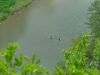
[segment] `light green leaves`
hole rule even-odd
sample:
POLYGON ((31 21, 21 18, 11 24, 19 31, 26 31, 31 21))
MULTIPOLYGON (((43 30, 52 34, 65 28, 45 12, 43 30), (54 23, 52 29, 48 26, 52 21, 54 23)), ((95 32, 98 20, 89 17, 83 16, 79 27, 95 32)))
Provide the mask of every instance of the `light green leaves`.
POLYGON ((91 59, 88 54, 87 51, 88 51, 88 47, 90 43, 89 41, 92 40, 88 38, 91 36, 87 33, 86 33, 82 35, 75 40, 74 41, 71 45, 70 48, 65 49, 62 51, 65 58, 65 64, 63 64, 68 66, 61 67, 61 65, 62 63, 57 65, 55 69, 55 74, 53 75, 99 75, 100 73, 98 69, 97 69, 99 65, 98 65, 100 58, 100 46, 99 39, 96 39, 95 44, 95 49, 93 49, 91 53, 94 53, 92 54, 91 54, 93 58, 91 59), (91 60, 91 61, 88 60, 92 59, 91 60))
POLYGON ((45 68, 39 65, 40 61, 40 59, 36 60, 36 53, 33 53, 32 58, 29 58, 29 57, 22 54, 19 55, 21 56, 16 57, 15 54, 17 48, 19 48, 18 43, 9 43, 7 47, 3 50, 0 52, 0 57, 1 55, 0 62, 0 75, 49 75, 51 72, 45 68))

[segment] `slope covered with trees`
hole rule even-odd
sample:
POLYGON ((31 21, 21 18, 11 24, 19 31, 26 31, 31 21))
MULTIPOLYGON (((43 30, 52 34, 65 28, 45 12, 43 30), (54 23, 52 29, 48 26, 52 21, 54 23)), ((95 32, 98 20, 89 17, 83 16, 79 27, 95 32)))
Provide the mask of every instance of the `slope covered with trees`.
POLYGON ((89 11, 88 16, 88 23, 87 23, 90 28, 92 32, 93 36, 98 37, 100 37, 100 0, 96 0, 92 3, 91 4, 91 5, 88 10, 89 11))
POLYGON ((88 47, 91 42, 89 41, 91 40, 90 37, 92 35, 90 35, 87 33, 83 35, 74 40, 73 41, 73 42, 69 48, 65 49, 62 51, 65 58, 65 60, 60 62, 59 61, 55 69, 55 74, 53 75, 99 75, 100 73, 99 69, 100 57, 99 59, 100 55, 100 44, 99 39, 95 39, 94 49, 89 50, 88 47))
POLYGON ((0 3, 0 12, 5 13, 9 13, 10 11, 10 7, 15 4, 15 0, 1 0, 0 3))

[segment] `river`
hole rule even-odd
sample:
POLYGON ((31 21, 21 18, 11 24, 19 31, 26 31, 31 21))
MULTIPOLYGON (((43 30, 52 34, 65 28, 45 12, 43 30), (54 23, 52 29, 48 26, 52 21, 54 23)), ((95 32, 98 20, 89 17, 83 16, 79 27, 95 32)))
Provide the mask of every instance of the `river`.
POLYGON ((41 64, 51 70, 53 70, 54 66, 56 65, 57 61, 62 60, 63 58, 61 51, 63 49, 64 49, 70 45, 72 37, 73 38, 75 38, 81 34, 85 32, 88 32, 89 30, 85 24, 83 23, 87 21, 87 10, 90 5, 91 2, 93 2, 93 0, 37 0, 31 4, 27 7, 22 10, 19 11, 23 13, 17 13, 6 20, 0 25, 0 49, 2 49, 7 46, 8 43, 11 42, 18 42, 21 47, 17 52, 16 54, 18 54, 22 53, 30 57, 34 51, 35 52, 37 53, 37 58, 41 58, 41 64), (54 39, 50 39, 50 36, 54 37, 52 38, 54 39), (57 41, 60 37, 61 41, 57 41))

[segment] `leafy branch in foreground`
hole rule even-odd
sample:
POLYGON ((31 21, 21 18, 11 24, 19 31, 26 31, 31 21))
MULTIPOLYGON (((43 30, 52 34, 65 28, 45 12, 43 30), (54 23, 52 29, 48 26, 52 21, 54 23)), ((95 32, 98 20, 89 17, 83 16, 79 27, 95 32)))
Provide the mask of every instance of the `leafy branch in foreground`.
MULTIPOLYGON (((62 50, 63 54, 65 58, 65 60, 63 61, 58 62, 55 68, 54 74, 52 75, 99 75, 100 73, 99 69, 100 61, 100 43, 99 38, 96 39, 94 43, 94 48, 92 49, 91 47, 91 53, 88 52, 88 47, 91 43, 90 40, 91 42, 90 34, 86 33, 74 40, 73 41, 73 42, 69 48, 62 50), (91 54, 91 59, 90 57, 91 54)), ((0 52, 0 74, 3 75, 50 75, 51 73, 50 71, 43 67, 39 65, 40 61, 40 59, 36 60, 36 53, 33 53, 32 57, 30 58, 22 54, 20 54, 17 58, 14 53, 15 53, 16 49, 19 47, 17 43, 10 43, 5 49, 0 52), (25 63, 22 62, 24 61, 25 63)))
POLYGON ((61 68, 62 62, 61 63, 57 64, 57 66, 55 68, 55 74, 53 75, 99 75, 100 73, 99 68, 98 70, 99 64, 97 63, 100 63, 100 46, 99 39, 96 39, 95 42, 95 47, 94 47, 95 49, 91 51, 92 58, 89 57, 88 52, 88 47, 90 43, 89 35, 90 36, 88 33, 85 34, 79 37, 75 40, 74 41, 70 47, 70 48, 65 49, 62 51, 65 58, 65 60, 63 62, 64 63, 62 67, 61 68), (91 58, 91 62, 90 60, 91 58))
POLYGON ((47 75, 51 74, 49 73, 51 72, 44 67, 40 66, 39 67, 40 59, 36 60, 36 53, 33 53, 32 58, 30 58, 22 54, 21 53, 19 57, 16 57, 14 53, 15 53, 16 49, 19 47, 17 43, 9 43, 7 47, 3 50, 0 52, 0 58, 1 56, 0 61, 0 75, 44 75, 42 74, 47 75), (26 64, 23 64, 23 60, 24 62, 26 59, 26 64))

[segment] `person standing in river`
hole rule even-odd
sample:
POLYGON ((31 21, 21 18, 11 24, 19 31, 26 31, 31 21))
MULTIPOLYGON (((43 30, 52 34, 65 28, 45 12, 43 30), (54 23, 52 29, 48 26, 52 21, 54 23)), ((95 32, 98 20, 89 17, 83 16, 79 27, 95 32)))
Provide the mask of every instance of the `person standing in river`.
POLYGON ((60 37, 58 40, 61 41, 60 37))
POLYGON ((50 35, 50 39, 53 39, 52 35, 51 37, 50 35))

